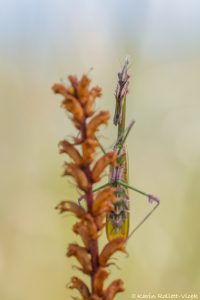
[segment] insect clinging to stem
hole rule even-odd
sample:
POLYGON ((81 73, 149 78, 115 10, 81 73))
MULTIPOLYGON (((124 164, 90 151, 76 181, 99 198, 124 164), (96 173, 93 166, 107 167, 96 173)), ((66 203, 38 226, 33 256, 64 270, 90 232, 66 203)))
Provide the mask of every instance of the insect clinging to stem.
MULTIPOLYGON (((107 186, 112 186, 116 188, 116 192, 117 200, 114 204, 114 209, 107 215, 106 220, 106 231, 107 237, 109 241, 117 237, 122 237, 128 240, 136 231, 150 216, 155 210, 159 206, 160 202, 158 198, 152 195, 142 191, 130 185, 129 186, 128 173, 128 161, 127 148, 125 144, 127 137, 135 122, 133 119, 125 129, 126 109, 126 97, 128 92, 129 80, 128 70, 129 62, 127 57, 122 69, 118 74, 118 81, 115 94, 116 103, 115 108, 115 112, 113 120, 114 125, 117 126, 118 130, 117 139, 113 147, 113 151, 117 154, 117 165, 110 168, 109 178, 109 182, 93 190, 93 192, 99 191, 107 186), (130 212, 129 190, 132 190, 143 195, 147 198, 150 203, 154 203, 156 204, 150 211, 134 229, 129 233, 130 212)), ((102 151, 106 152, 105 151, 101 145, 102 151)), ((78 199, 80 200, 83 198, 82 196, 78 199)))

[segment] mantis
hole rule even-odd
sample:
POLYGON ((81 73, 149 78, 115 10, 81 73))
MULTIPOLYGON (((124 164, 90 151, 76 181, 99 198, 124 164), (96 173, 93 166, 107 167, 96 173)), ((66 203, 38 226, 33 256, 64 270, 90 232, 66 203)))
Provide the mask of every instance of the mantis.
MULTIPOLYGON (((117 139, 113 147, 113 151, 115 151, 117 155, 117 165, 110 168, 109 178, 109 182, 93 190, 93 193, 110 185, 116 188, 116 192, 117 200, 114 204, 114 209, 107 215, 106 220, 106 229, 107 239, 110 241, 117 237, 122 237, 128 240, 151 215, 157 208, 159 206, 160 202, 158 198, 152 195, 142 191, 130 185, 128 179, 128 160, 126 144, 125 143, 129 133, 133 126, 136 121, 131 121, 127 128, 125 128, 126 110, 126 98, 128 91, 129 80, 128 69, 129 62, 127 58, 122 69, 118 74, 118 81, 116 90, 115 95, 116 102, 115 111, 113 122, 118 129, 117 139), (155 205, 150 211, 129 234, 130 212, 130 205, 129 190, 132 190, 148 198, 149 203, 155 203, 155 205)), ((101 145, 102 152, 106 152, 105 151, 101 145)), ((81 200, 81 197, 78 199, 81 200)))

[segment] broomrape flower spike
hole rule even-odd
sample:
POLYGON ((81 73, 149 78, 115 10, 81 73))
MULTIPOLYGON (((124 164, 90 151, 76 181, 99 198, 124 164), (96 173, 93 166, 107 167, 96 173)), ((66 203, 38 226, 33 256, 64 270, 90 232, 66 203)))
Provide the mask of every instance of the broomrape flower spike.
MULTIPOLYGON (((72 143, 67 140, 60 141, 59 145, 59 152, 67 156, 71 160, 64 163, 64 169, 63 176, 68 176, 72 177, 78 189, 84 195, 79 197, 79 201, 84 198, 86 202, 86 208, 71 200, 64 200, 55 207, 61 213, 72 212, 77 219, 72 229, 75 234, 79 235, 82 241, 82 246, 75 243, 69 243, 66 255, 69 257, 75 257, 79 265, 77 268, 86 275, 90 277, 90 287, 80 279, 74 276, 71 278, 71 282, 67 287, 73 290, 76 289, 83 300, 112 300, 117 293, 124 291, 123 283, 121 279, 114 280, 109 286, 105 287, 105 281, 109 275, 107 269, 111 257, 115 252, 120 251, 125 252, 125 246, 126 240, 123 238, 117 238, 109 242, 100 251, 98 239, 105 224, 106 217, 114 208, 114 204, 116 200, 116 188, 107 186, 97 193, 93 192, 93 185, 101 181, 102 176, 106 168, 116 165, 117 156, 116 152, 112 150, 103 154, 99 159, 95 159, 95 152, 102 147, 96 138, 96 134, 102 125, 107 125, 110 116, 108 111, 101 111, 95 115, 94 107, 94 103, 101 95, 101 89, 97 86, 90 89, 90 79, 84 74, 80 80, 75 76, 69 76, 69 87, 62 84, 55 84, 52 88, 55 93, 59 94, 63 97, 62 104, 63 109, 70 113, 70 118, 79 134, 75 134, 72 143)), ((124 80, 123 75, 121 80, 124 80)))

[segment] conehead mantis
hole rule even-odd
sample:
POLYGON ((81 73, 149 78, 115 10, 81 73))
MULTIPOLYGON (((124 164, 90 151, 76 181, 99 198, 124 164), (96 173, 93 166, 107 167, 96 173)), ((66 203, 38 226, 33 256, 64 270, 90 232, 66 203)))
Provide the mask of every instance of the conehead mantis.
MULTIPOLYGON (((127 57, 122 69, 118 74, 118 81, 115 94, 116 104, 115 108, 115 112, 113 122, 118 129, 117 139, 113 147, 113 151, 115 151, 117 155, 117 165, 110 168, 109 178, 109 182, 95 189, 93 192, 99 191, 107 186, 112 186, 116 188, 116 192, 117 200, 114 204, 114 209, 107 215, 106 220, 106 231, 107 237, 109 241, 117 237, 122 237, 128 240, 139 228, 151 215, 156 209, 159 206, 160 202, 158 198, 141 190, 129 185, 128 174, 128 164, 127 149, 125 143, 129 133, 133 126, 136 121, 131 121, 127 128, 125 128, 126 110, 126 97, 128 92, 129 78, 128 71, 129 61, 127 57), (148 198, 149 203, 155 203, 154 207, 150 211, 129 234, 130 213, 130 209, 129 190, 132 190, 148 198)), ((102 151, 105 152, 102 146, 100 144, 102 151)), ((79 200, 80 200, 84 197, 80 197, 79 200)))

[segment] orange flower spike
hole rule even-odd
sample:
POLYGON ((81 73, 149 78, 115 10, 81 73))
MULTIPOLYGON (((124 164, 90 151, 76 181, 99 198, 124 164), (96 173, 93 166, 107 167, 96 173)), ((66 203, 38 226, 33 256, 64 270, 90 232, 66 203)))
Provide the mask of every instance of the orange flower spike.
POLYGON ((116 280, 114 280, 108 287, 104 293, 104 295, 103 299, 106 300, 113 300, 116 294, 120 292, 123 292, 124 290, 123 281, 120 279, 116 280))
POLYGON ((87 137, 91 137, 93 138, 96 132, 97 130, 98 132, 98 127, 103 124, 107 125, 108 121, 110 117, 109 112, 105 111, 101 111, 101 112, 92 118, 88 124, 87 129, 87 137))
POLYGON ((55 209, 57 209, 61 212, 59 213, 68 212, 72 212, 75 216, 79 218, 83 218, 84 215, 86 215, 86 212, 84 208, 77 204, 71 201, 67 200, 68 201, 63 201, 58 204, 55 209))
POLYGON ((119 251, 126 252, 125 249, 125 244, 126 240, 123 238, 119 237, 112 240, 105 245, 100 255, 99 260, 100 265, 104 267, 105 266, 106 266, 109 259, 116 251, 119 251))
POLYGON ((92 171, 92 178, 93 182, 97 182, 101 179, 100 176, 104 170, 108 165, 116 165, 117 155, 114 151, 110 151, 112 152, 109 152, 104 155, 96 162, 92 171))
POLYGON ((109 274, 109 272, 104 268, 100 267, 94 277, 94 292, 99 295, 101 294, 103 290, 103 286, 104 282, 108 276, 109 274))
POLYGON ((72 163, 65 163, 65 166, 66 168, 63 175, 64 176, 68 175, 74 177, 75 181, 76 181, 77 185, 81 190, 86 191, 87 191, 89 187, 89 183, 87 178, 85 174, 76 164, 72 163))
POLYGON ((71 285, 68 287, 71 289, 77 289, 80 293, 83 298, 83 300, 89 300, 90 298, 90 294, 89 290, 87 286, 83 281, 78 278, 74 276, 71 279, 71 285))
POLYGON ((92 271, 92 266, 90 257, 86 248, 84 247, 82 247, 76 244, 69 244, 68 250, 67 252, 67 256, 69 257, 74 256, 79 262, 83 268, 84 272, 85 273, 90 274, 92 271))
POLYGON ((81 156, 77 149, 70 143, 68 141, 64 140, 59 142, 59 150, 60 154, 65 153, 69 155, 74 161, 77 165, 81 165, 83 161, 81 156))
POLYGON ((98 147, 99 144, 98 143, 96 139, 93 139, 89 138, 85 140, 82 144, 83 160, 84 163, 86 164, 91 162, 94 158, 94 154, 96 147, 98 147))

